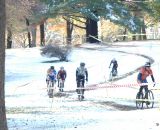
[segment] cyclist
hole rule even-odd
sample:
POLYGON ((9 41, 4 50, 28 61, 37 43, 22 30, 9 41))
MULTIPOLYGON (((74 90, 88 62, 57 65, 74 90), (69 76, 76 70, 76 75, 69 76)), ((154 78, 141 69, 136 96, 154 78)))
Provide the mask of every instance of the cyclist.
MULTIPOLYGON (((88 72, 86 67, 85 69, 85 63, 83 62, 81 62, 80 65, 76 70, 76 77, 77 87, 78 89, 80 87, 80 83, 82 79, 82 85, 84 88, 85 78, 88 83, 88 72)), ((79 95, 79 92, 77 88, 76 90, 79 95)), ((84 94, 84 89, 82 93, 84 94)), ((84 96, 83 97, 84 99, 84 96)))
MULTIPOLYGON (((151 63, 150 62, 146 62, 144 66, 140 68, 140 70, 137 77, 137 82, 141 84, 142 83, 149 83, 147 81, 147 77, 150 76, 151 76, 152 81, 155 82, 155 81, 152 70, 150 67, 151 67, 151 63)), ((148 93, 147 95, 148 89, 148 85, 142 85, 141 87, 140 85, 139 93, 141 93, 144 87, 145 91, 145 96, 147 100, 148 98, 148 93)))
MULTIPOLYGON (((60 78, 63 82, 63 84, 65 80, 67 76, 67 75, 66 71, 63 66, 59 68, 61 69, 59 70, 57 75, 58 83, 58 88, 59 86, 60 88, 59 83, 60 78)), ((59 89, 60 90, 61 92, 61 89, 59 89)), ((62 91, 63 91, 64 90, 62 90, 62 91)))
POLYGON ((49 80, 56 82, 56 77, 57 73, 54 67, 55 66, 50 66, 50 67, 47 71, 47 75, 46 82, 48 83, 49 80))
POLYGON ((111 71, 113 76, 116 76, 117 74, 118 63, 116 59, 114 58, 113 58, 110 63, 109 68, 110 68, 112 64, 112 71, 111 71))

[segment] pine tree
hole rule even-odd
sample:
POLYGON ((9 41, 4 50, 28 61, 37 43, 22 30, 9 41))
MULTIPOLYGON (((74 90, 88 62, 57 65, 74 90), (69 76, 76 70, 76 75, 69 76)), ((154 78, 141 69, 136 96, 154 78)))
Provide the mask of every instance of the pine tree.
POLYGON ((94 37, 96 37, 98 29, 93 29, 92 31, 92 28, 97 28, 97 22, 102 18, 109 20, 114 23, 123 26, 129 30, 131 32, 135 33, 139 33, 142 27, 144 27, 144 21, 139 17, 135 15, 133 11, 134 9, 146 12, 151 12, 151 10, 148 5, 148 3, 143 0, 139 3, 132 1, 129 2, 124 0, 113 0, 115 1, 109 0, 55 0, 57 1, 49 0, 42 0, 45 1, 47 5, 48 3, 48 9, 46 10, 45 15, 49 17, 55 17, 58 15, 63 15, 66 17, 77 19, 77 16, 82 17, 86 19, 86 32, 87 36, 92 35, 93 33, 94 37))

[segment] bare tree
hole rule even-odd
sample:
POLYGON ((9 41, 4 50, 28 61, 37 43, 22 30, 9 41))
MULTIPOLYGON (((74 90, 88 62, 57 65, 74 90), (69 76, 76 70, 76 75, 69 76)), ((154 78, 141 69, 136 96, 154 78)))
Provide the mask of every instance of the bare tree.
POLYGON ((4 76, 5 74, 4 75, 5 71, 4 73, 5 67, 5 21, 6 23, 5 19, 6 21, 5 8, 5 0, 0 0, 0 130, 8 130, 7 125, 6 116, 5 103, 5 99, 4 84, 4 76))
MULTIPOLYGON (((28 39, 28 43, 29 47, 31 47, 33 46, 31 42, 32 39, 31 32, 33 26, 32 25, 33 19, 31 23, 31 18, 34 17, 35 13, 34 15, 32 8, 34 7, 35 9, 38 5, 38 2, 36 2, 40 0, 6 0, 6 21, 7 31, 6 35, 7 39, 7 48, 11 48, 13 47, 12 43, 14 43, 15 37, 19 36, 19 34, 26 32, 27 32, 28 39)), ((18 44, 17 42, 16 44, 18 44)))
POLYGON ((10 48, 14 47, 13 46, 12 43, 13 45, 14 36, 18 33, 23 31, 28 29, 25 23, 26 21, 27 20, 23 17, 29 17, 30 13, 30 6, 32 3, 27 0, 6 0, 6 26, 7 30, 5 31, 7 31, 6 35, 7 39, 7 44, 6 42, 7 46, 5 47, 10 48))

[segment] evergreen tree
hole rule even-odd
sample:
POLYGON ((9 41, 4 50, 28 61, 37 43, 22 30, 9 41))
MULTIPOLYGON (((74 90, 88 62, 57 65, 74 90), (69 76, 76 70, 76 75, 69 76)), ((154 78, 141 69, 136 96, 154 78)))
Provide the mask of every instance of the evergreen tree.
POLYGON ((153 10, 154 14, 153 12, 154 15, 152 15, 154 20, 157 22, 159 22, 160 20, 160 0, 156 0, 152 2, 151 2, 150 6, 153 10))
POLYGON ((58 15, 62 15, 70 17, 72 16, 72 18, 77 19, 77 14, 80 16, 84 17, 86 20, 86 33, 88 36, 93 34, 95 38, 96 37, 98 29, 93 29, 93 30, 90 28, 97 28, 97 23, 95 22, 99 21, 100 17, 102 17, 105 19, 109 20, 114 23, 123 26, 129 30, 130 32, 139 33, 142 27, 144 27, 144 21, 135 15, 134 14, 132 9, 136 9, 147 12, 151 12, 151 10, 148 5, 148 3, 143 0, 140 2, 116 0, 113 1, 109 0, 55 0, 57 1, 51 0, 42 0, 45 1, 47 5, 48 3, 48 7, 45 13, 46 16, 49 17, 53 16, 54 17, 58 15))

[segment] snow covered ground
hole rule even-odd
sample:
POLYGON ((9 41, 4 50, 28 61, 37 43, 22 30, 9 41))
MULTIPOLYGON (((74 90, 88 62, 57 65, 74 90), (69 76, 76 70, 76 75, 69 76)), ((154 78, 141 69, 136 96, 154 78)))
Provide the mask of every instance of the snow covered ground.
MULTIPOLYGON (((39 48, 25 49, 16 49, 6 50, 6 75, 5 90, 6 96, 7 118, 9 130, 88 130, 92 129, 107 130, 160 130, 160 97, 159 84, 160 78, 159 74, 160 70, 160 61, 159 57, 160 53, 160 41, 152 41, 140 42, 131 42, 125 43, 123 42, 114 44, 114 46, 108 47, 101 45, 94 45, 86 44, 81 47, 85 48, 74 48, 69 58, 70 62, 58 62, 53 58, 41 57, 39 48), (139 88, 135 86, 131 86, 127 85, 136 83, 137 72, 129 76, 125 77, 126 73, 133 71, 144 64, 147 60, 144 55, 154 59, 152 67, 157 84, 154 89, 152 85, 148 88, 152 89, 155 96, 155 102, 154 108, 150 109, 137 110, 135 104, 135 97, 139 88), (45 81, 46 75, 46 70, 52 65, 54 65, 57 71, 63 65, 67 71, 67 78, 65 84, 65 92, 56 96, 52 99, 48 99, 45 81), (81 102, 77 100, 77 94, 74 92, 76 88, 75 75, 75 71, 81 61, 85 61, 89 74, 89 82, 85 85, 90 86, 94 84, 98 84, 103 82, 107 82, 107 85, 116 85, 114 87, 100 88, 88 91, 85 92, 85 100, 81 102), (118 81, 112 82, 108 81, 110 72, 109 65, 111 58, 116 58, 119 64, 118 75, 124 77, 118 81), (124 85, 128 87, 116 87, 124 85)), ((150 83, 151 79, 147 79, 150 83)), ((57 88, 56 93, 59 92, 57 88)))

